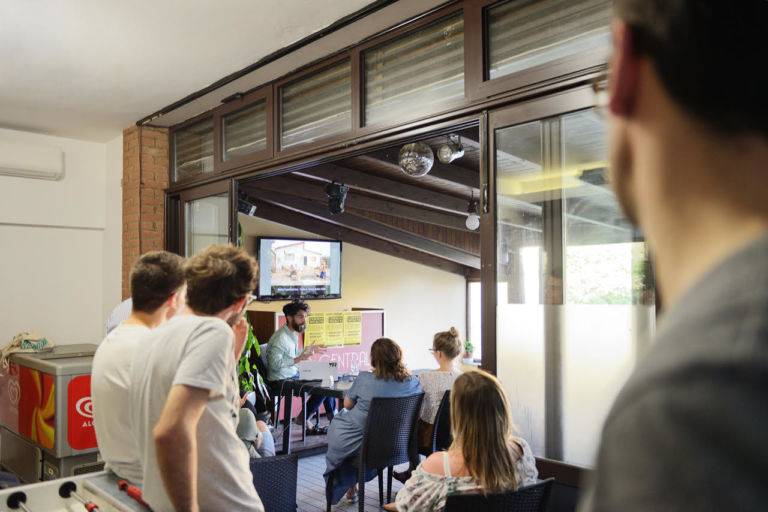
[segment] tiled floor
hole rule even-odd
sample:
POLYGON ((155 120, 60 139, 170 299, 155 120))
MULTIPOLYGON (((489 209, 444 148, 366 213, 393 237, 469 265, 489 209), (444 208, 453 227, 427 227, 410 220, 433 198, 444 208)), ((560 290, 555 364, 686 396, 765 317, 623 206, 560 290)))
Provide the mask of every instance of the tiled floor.
MULTIPOLYGON (((298 512, 325 512, 325 483, 323 477, 325 466, 325 455, 321 454, 299 459, 297 490, 297 498, 298 512)), ((377 511, 382 510, 379 506, 378 485, 377 478, 366 483, 365 511, 377 511)), ((358 504, 347 504, 344 497, 341 502, 331 510, 354 512, 358 510, 358 504)), ((401 483, 393 479, 392 492, 393 501, 397 490, 403 488, 401 483)), ((386 471, 385 473, 384 490, 386 495, 386 471)), ((396 468, 402 471, 403 465, 396 468)))

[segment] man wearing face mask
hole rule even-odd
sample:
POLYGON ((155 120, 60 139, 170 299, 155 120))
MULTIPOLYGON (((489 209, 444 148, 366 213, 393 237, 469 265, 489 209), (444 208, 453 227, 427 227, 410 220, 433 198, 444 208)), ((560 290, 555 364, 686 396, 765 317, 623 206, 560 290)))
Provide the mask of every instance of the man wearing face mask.
MULTIPOLYGON (((272 382, 299 377, 298 362, 309 359, 314 353, 324 353, 327 348, 323 345, 311 344, 299 352, 298 345, 298 336, 305 330, 309 307, 305 302, 296 300, 283 306, 286 323, 270 337, 267 348, 268 372, 268 380, 272 382)), ((318 395, 310 395, 306 405, 308 418, 317 411, 321 403, 325 404, 326 415, 329 420, 333 419, 335 407, 335 399, 318 395)), ((303 411, 297 418, 297 422, 303 422, 303 411)), ((279 383, 273 386, 279 387, 279 383)))
POLYGON ((263 511, 262 503, 253 486, 247 449, 235 433, 238 421, 239 399, 236 363, 243 349, 247 334, 247 323, 242 316, 256 281, 256 264, 252 257, 241 249, 228 245, 212 245, 189 259, 184 269, 187 285, 187 306, 182 313, 151 332, 141 342, 134 353, 129 405, 144 475, 142 486, 144 498, 156 512, 170 510, 238 510, 263 511))

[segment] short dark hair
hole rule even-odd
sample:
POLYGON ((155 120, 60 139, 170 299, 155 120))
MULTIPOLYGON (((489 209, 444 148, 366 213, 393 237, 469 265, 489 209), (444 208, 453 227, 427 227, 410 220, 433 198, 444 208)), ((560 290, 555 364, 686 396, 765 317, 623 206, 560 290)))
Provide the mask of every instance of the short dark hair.
POLYGON ((204 314, 213 315, 227 308, 246 296, 254 289, 256 282, 256 264, 254 258, 244 250, 228 244, 210 245, 189 259, 185 267, 185 274, 187 282, 187 303, 193 311, 204 314))
POLYGON ((768 88, 767 74, 760 63, 765 61, 765 31, 768 18, 768 2, 764 0, 744 0, 735 4, 721 0, 614 0, 614 10, 617 17, 627 23, 630 28, 637 52, 651 60, 663 85, 672 98, 690 115, 712 129, 725 134, 739 135, 753 133, 768 137, 768 103, 765 99, 765 92, 768 88))
POLYGON ((153 251, 143 254, 134 264, 129 275, 133 310, 148 313, 152 313, 162 306, 164 302, 184 284, 184 259, 179 255, 165 251, 153 251))
POLYGON ((285 304, 282 309, 283 313, 287 317, 296 315, 300 310, 308 314, 310 310, 309 306, 306 302, 299 300, 295 300, 285 304))

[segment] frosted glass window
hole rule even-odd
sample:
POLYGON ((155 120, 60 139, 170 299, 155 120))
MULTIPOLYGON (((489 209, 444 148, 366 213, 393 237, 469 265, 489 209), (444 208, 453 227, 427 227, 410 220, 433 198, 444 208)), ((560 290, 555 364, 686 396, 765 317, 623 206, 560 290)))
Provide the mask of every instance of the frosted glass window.
POLYGON ((227 115, 222 118, 223 153, 223 160, 228 160, 232 158, 266 149, 266 101, 260 101, 255 104, 227 115))
POLYGON ((185 239, 186 243, 185 254, 188 258, 211 244, 223 244, 228 243, 228 220, 229 210, 227 193, 185 202, 185 239))
POLYGON ((625 219, 606 176, 604 120, 591 109, 539 121, 497 129, 494 134, 497 195, 497 285, 497 372, 509 396, 514 418, 536 454, 561 459, 572 464, 593 465, 602 423, 615 397, 655 331, 654 281, 652 268, 642 234, 625 219), (546 351, 557 351, 557 358, 545 358, 546 351), (558 367, 547 367, 553 360, 560 361, 558 367))
POLYGON ((365 76, 365 125, 401 123, 405 120, 434 112, 441 103, 464 99, 464 46, 463 19, 460 14, 428 26, 413 33, 367 51, 364 56, 365 76))
POLYGON ((611 0, 516 0, 491 7, 487 11, 487 33, 488 63, 487 78, 491 79, 517 72, 598 47, 608 47, 610 43, 609 27, 611 16, 611 0))
POLYGON ((213 173, 213 132, 214 128, 212 117, 182 128, 174 132, 173 138, 174 150, 174 180, 178 181, 205 173, 213 173))
POLYGON ((312 142, 332 135, 351 132, 351 65, 349 59, 340 63, 316 72, 280 88, 281 144, 281 148, 285 149, 299 144, 312 142))

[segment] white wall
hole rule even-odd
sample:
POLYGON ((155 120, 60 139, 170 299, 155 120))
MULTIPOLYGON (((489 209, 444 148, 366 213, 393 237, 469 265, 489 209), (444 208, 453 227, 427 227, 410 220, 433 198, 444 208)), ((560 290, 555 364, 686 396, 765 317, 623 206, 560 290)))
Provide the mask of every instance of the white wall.
MULTIPOLYGON (((342 246, 342 299, 309 301, 312 312, 338 311, 355 307, 377 307, 385 310, 385 335, 397 341, 403 349, 407 364, 412 369, 437 367, 429 351, 434 333, 455 327, 459 330, 461 336, 465 337, 466 319, 466 287, 464 277, 366 249, 345 242, 342 246)), ((245 236, 244 247, 255 255, 255 236, 322 238, 309 233, 278 224, 241 215, 239 217, 245 236)), ((257 302, 250 309, 269 311, 281 311, 284 302, 265 303, 257 302)))
POLYGON ((122 195, 120 187, 122 172, 122 134, 106 144, 0 129, 0 139, 10 142, 57 146, 65 153, 65 176, 60 182, 0 176, 0 345, 4 345, 16 334, 23 331, 35 330, 49 337, 57 344, 97 343, 103 338, 103 327, 106 316, 120 300, 122 220, 122 195))

